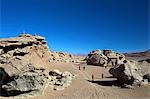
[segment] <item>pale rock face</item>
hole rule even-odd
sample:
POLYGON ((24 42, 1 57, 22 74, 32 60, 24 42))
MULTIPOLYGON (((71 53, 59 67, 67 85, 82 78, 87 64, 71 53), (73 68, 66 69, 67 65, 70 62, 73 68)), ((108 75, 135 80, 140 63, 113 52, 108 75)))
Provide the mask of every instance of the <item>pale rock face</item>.
POLYGON ((98 54, 96 55, 101 54, 102 54, 102 51, 98 49, 96 50, 94 50, 89 53, 92 54, 98 54))
POLYGON ((118 78, 119 81, 124 84, 131 85, 141 84, 142 81, 143 83, 143 78, 141 74, 139 73, 138 69, 135 64, 136 63, 132 63, 128 61, 127 63, 121 64, 115 67, 110 69, 110 73, 115 77, 118 78))
POLYGON ((0 55, 3 54, 3 49, 0 49, 0 55))
POLYGON ((117 53, 110 50, 106 51, 108 50, 99 51, 101 50, 94 50, 90 52, 90 55, 89 53, 87 59, 86 57, 87 63, 88 64, 95 65, 104 66, 102 67, 111 66, 115 66, 115 65, 123 63, 124 59, 125 61, 125 56, 122 54, 117 53))
POLYGON ((61 72, 59 70, 55 69, 56 70, 52 70, 59 75, 61 75, 61 72))
POLYGON ((71 54, 60 52, 50 52, 49 55, 49 62, 59 62, 72 63, 76 63, 80 61, 80 57, 79 59, 76 58, 71 54))
POLYGON ((76 77, 76 75, 69 73, 71 72, 66 71, 62 73, 58 70, 52 70, 54 71, 50 71, 49 76, 50 74, 51 80, 49 82, 50 87, 54 90, 62 90, 66 87, 70 86, 70 85, 72 81, 72 79, 76 77))
MULTIPOLYGON (((0 91, 0 94, 11 95, 16 95, 16 91, 17 93, 17 95, 24 94, 26 94, 26 92, 35 91, 37 91, 42 92, 44 88, 47 84, 50 84, 50 86, 64 85, 65 87, 58 86, 58 90, 62 89, 70 85, 71 81, 73 77, 71 73, 67 73, 65 78, 62 76, 62 72, 61 72, 58 70, 54 70, 54 71, 50 73, 54 75, 50 75, 47 73, 49 73, 47 69, 49 56, 48 55, 48 50, 47 50, 45 38, 41 37, 34 36, 26 34, 23 34, 18 37, 5 39, 0 39, 0 89, 4 90, 5 91, 0 91)), ((53 59, 53 56, 58 57, 60 56, 56 53, 58 55, 53 55, 52 57, 53 59)))

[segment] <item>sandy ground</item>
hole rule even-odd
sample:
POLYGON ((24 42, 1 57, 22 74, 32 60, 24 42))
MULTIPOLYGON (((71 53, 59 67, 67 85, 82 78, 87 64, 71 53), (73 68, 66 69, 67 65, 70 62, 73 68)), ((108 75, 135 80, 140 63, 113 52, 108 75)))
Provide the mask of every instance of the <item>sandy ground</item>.
MULTIPOLYGON (((74 79, 73 80, 71 86, 70 86, 64 89, 66 90, 60 91, 51 90, 49 87, 45 88, 44 93, 38 96, 32 97, 27 97, 21 99, 150 99, 150 86, 139 87, 134 89, 129 89, 121 88, 117 86, 115 86, 111 83, 116 79, 112 78, 108 78, 111 76, 108 71, 110 69, 108 68, 94 66, 83 64, 64 63, 57 63, 51 62, 49 65, 49 69, 57 69, 61 71, 68 71, 77 75, 78 76, 74 79), (91 78, 92 73, 94 76, 94 80, 92 83, 91 81, 92 76, 91 78), (85 71, 83 71, 83 67, 86 66, 85 71), (102 80, 102 73, 104 74, 104 78, 102 80), (79 70, 79 65, 80 67, 81 70, 79 70)), ((15 97, 15 99, 19 99, 22 97, 15 97)), ((9 99, 14 99, 14 97, 9 97, 9 99)), ((0 98, 5 99, 7 99, 3 97, 0 97, 0 98)))

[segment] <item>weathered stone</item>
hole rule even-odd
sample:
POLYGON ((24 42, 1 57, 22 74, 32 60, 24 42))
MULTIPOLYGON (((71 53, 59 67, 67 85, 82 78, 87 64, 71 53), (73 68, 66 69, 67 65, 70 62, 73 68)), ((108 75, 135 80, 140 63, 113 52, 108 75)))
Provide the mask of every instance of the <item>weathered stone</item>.
POLYGON ((147 79, 149 83, 150 81, 150 74, 147 74, 143 76, 143 79, 147 79))
POLYGON ((55 70, 49 72, 49 75, 52 76, 61 76, 61 72, 59 70, 55 69, 55 70))
POLYGON ((54 71, 50 71, 51 80, 49 81, 50 87, 54 90, 62 90, 66 87, 70 86, 70 85, 72 81, 72 79, 76 77, 76 75, 71 74, 71 73, 66 71, 62 73, 61 73, 57 70, 52 70, 54 71))
POLYGON ((44 87, 42 86, 46 84, 44 83, 46 83, 48 78, 47 78, 46 74, 43 73, 45 72, 41 72, 39 73, 35 71, 37 70, 32 69, 28 71, 24 71, 18 75, 16 75, 11 78, 15 79, 13 80, 9 83, 3 85, 2 88, 6 90, 7 91, 15 90, 22 91, 38 90, 40 90, 40 89, 44 87))
POLYGON ((62 62, 66 60, 66 59, 71 60, 73 56, 70 54, 62 53, 58 53, 54 52, 49 55, 48 48, 46 44, 45 38, 37 35, 33 36, 28 34, 22 34, 18 37, 5 39, 0 39, 0 95, 9 96, 13 96, 28 93, 28 92, 34 94, 34 91, 39 91, 39 92, 43 91, 43 88, 48 84, 52 87, 54 87, 51 89, 62 90, 66 87, 69 86, 72 80, 75 76, 72 74, 68 72, 63 73, 58 70, 54 70, 49 72, 46 70, 47 64, 47 62, 49 58, 53 61, 57 61, 62 62))
POLYGON ((22 34, 18 37, 5 39, 0 39, 0 86, 3 91, 0 91, 0 94, 8 95, 8 97, 10 93, 12 96, 17 94, 22 94, 25 92, 29 92, 33 90, 39 90, 41 91, 47 82, 47 80, 50 78, 46 75, 48 75, 45 71, 44 73, 44 69, 46 65, 46 61, 41 58, 43 58, 42 55, 48 51, 42 46, 46 46, 46 44, 40 46, 39 44, 42 44, 43 40, 41 41, 36 39, 36 37, 28 34, 22 34))
POLYGON ((125 56, 122 54, 117 53, 112 51, 113 50, 105 50, 101 51, 99 50, 95 50, 91 52, 90 51, 90 55, 89 53, 87 59, 86 57, 87 64, 103 66, 105 67, 108 66, 114 66, 118 64, 123 63, 124 59, 125 61, 125 56))
POLYGON ((2 48, 1 50, 0 48, 0 55, 4 53, 2 48))
POLYGON ((120 81, 121 84, 133 85, 142 84, 140 83, 144 80, 143 79, 141 75, 138 70, 138 69, 135 64, 130 63, 132 62, 127 61, 126 63, 118 65, 110 69, 109 73, 110 71, 110 75, 111 74, 120 81))
POLYGON ((11 78, 4 69, 5 68, 0 67, 0 90, 2 85, 7 83, 10 82, 11 78))
POLYGON ((32 35, 25 33, 23 33, 18 36, 20 37, 32 37, 32 35))
POLYGON ((92 54, 97 55, 102 54, 102 51, 98 49, 94 50, 89 53, 92 54))
POLYGON ((49 60, 54 62, 56 62, 54 61, 59 62, 72 63, 78 63, 76 62, 80 60, 80 58, 78 59, 71 54, 60 52, 52 52, 48 54, 51 54, 49 56, 49 60))

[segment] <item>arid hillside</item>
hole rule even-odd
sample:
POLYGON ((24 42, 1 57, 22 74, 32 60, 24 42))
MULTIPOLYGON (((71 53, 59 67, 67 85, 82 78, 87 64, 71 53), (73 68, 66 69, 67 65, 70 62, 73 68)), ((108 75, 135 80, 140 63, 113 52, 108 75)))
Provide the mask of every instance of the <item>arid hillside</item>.
POLYGON ((145 50, 147 51, 140 52, 126 53, 123 54, 127 57, 126 58, 133 60, 139 60, 150 59, 150 50, 145 50))

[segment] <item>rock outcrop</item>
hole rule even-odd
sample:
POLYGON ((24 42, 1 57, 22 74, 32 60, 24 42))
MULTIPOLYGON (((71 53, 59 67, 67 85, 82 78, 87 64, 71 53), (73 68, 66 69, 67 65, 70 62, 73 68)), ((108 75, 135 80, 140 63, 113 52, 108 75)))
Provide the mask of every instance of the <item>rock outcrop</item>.
POLYGON ((45 86, 47 82, 48 84, 48 77, 44 69, 37 69, 31 65, 28 65, 30 66, 26 69, 20 72, 22 73, 18 74, 17 74, 11 77, 12 80, 8 83, 2 85, 2 88, 5 93, 3 94, 12 95, 16 94, 16 91, 22 93, 34 91, 43 91, 43 90, 45 86))
POLYGON ((146 81, 150 82, 150 59, 147 59, 143 60, 139 60, 137 63, 138 68, 140 69, 140 73, 142 74, 144 80, 148 80, 146 81))
MULTIPOLYGON (((48 50, 47 44, 44 37, 39 36, 35 35, 33 36, 29 34, 22 34, 17 37, 5 39, 0 39, 0 95, 3 96, 13 96, 23 94, 27 94, 33 92, 39 92, 41 93, 44 89, 46 85, 53 82, 52 79, 56 81, 54 84, 59 83, 67 82, 67 84, 70 84, 72 78, 71 73, 69 75, 69 73, 64 76, 62 72, 61 76, 62 74, 61 78, 57 77, 57 76, 51 77, 53 76, 49 75, 49 68, 48 70, 49 63, 50 53, 48 50), (58 78, 60 79, 58 80, 57 78, 58 78)), ((64 84, 63 87, 64 89, 65 87, 64 86, 68 86, 64 84)), ((61 57, 62 56, 65 54, 61 53, 61 57)), ((70 55, 68 55, 68 57, 73 57, 70 55)), ((51 86, 56 86, 52 84, 51 84, 51 86)))
POLYGON ((50 87, 54 90, 62 90, 66 87, 70 86, 70 85, 72 81, 72 79, 76 77, 76 75, 69 73, 71 72, 67 72, 67 71, 62 73, 58 70, 54 70, 49 72, 50 78, 51 79, 49 83, 50 87))
POLYGON ((114 52, 111 50, 102 50, 104 51, 98 50, 93 50, 93 51, 89 53, 87 59, 86 57, 87 63, 87 64, 98 65, 106 67, 107 66, 114 66, 121 63, 125 60, 125 56, 122 54, 115 52, 114 52))
POLYGON ((116 52, 114 52, 111 50, 105 50, 101 51, 99 50, 95 50, 91 52, 90 53, 86 59, 87 60, 87 64, 95 65, 99 65, 104 67, 109 66, 113 67, 108 71, 113 75, 113 77, 118 79, 120 85, 123 86, 123 85, 128 86, 139 86, 143 85, 148 84, 149 78, 149 70, 150 70, 149 66, 143 66, 136 61, 130 61, 126 59, 124 55, 116 52), (145 68, 147 69, 144 69, 145 68))
POLYGON ((76 57, 71 54, 66 53, 62 52, 52 52, 48 53, 50 54, 49 58, 50 56, 49 61, 52 62, 59 62, 72 63, 77 63, 82 61, 83 60, 79 57, 76 57))
POLYGON ((125 60, 123 64, 120 64, 115 66, 109 70, 110 74, 114 75, 112 76, 116 78, 117 78, 119 82, 121 85, 132 86, 139 86, 144 85, 149 83, 145 80, 144 80, 139 68, 137 66, 137 62, 133 61, 129 61, 125 60))
POLYGON ((3 95, 16 95, 24 92, 28 92, 34 90, 38 90, 43 89, 43 85, 45 85, 47 79, 46 72, 43 71, 46 69, 47 63, 46 64, 47 59, 46 55, 48 52, 48 48, 44 37, 38 36, 37 35, 33 36, 29 34, 22 34, 17 37, 5 39, 0 39, 0 77, 0 89, 4 91, 1 91, 0 94, 3 95))

